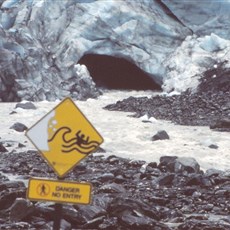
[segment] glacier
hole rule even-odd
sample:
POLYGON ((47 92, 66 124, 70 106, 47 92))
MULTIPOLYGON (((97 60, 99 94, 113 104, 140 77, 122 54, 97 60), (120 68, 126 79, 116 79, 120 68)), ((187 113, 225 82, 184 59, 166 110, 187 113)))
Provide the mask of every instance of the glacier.
POLYGON ((228 29, 230 25, 230 15, 228 14, 230 7, 230 1, 202 1, 198 2, 158 0, 151 1, 147 0, 108 1, 84 0, 53 1, 47 0, 38 1, 32 0, 2 0, 0 4, 0 32, 1 36, 0 43, 0 101, 7 101, 32 100, 36 101, 45 100, 53 101, 68 96, 82 100, 99 96, 101 92, 96 86, 87 69, 81 77, 76 69, 78 62, 84 55, 91 54, 106 55, 125 59, 140 68, 167 92, 179 93, 188 89, 195 90, 204 71, 224 63, 223 68, 229 68, 230 46, 230 33, 228 29))

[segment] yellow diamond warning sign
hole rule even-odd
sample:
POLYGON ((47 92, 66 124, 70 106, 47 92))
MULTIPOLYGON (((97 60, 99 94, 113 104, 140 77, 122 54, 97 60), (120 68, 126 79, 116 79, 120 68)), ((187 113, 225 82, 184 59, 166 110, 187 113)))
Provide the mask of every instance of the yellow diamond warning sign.
POLYGON ((42 201, 51 201, 61 203, 87 204, 91 203, 90 202, 91 196, 91 191, 92 187, 90 183, 79 183, 62 181, 54 180, 50 180, 34 178, 31 178, 29 181, 27 193, 27 198, 31 200, 42 201))
POLYGON ((103 141, 102 137, 74 103, 70 98, 66 98, 51 111, 40 120, 27 131, 26 135, 31 141, 39 151, 44 159, 45 159, 58 175, 59 177, 63 177, 67 173, 89 154, 95 151, 103 141))

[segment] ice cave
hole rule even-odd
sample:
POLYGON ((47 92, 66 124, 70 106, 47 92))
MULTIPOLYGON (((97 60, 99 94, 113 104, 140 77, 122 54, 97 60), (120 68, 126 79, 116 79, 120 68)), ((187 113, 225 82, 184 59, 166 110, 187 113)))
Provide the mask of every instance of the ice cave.
POLYGON ((78 64, 84 64, 87 68, 97 87, 100 87, 108 89, 121 89, 144 90, 160 90, 161 88, 160 84, 155 83, 153 79, 146 73, 139 68, 134 64, 124 58, 120 58, 107 55, 91 54, 86 54, 79 60, 78 64))

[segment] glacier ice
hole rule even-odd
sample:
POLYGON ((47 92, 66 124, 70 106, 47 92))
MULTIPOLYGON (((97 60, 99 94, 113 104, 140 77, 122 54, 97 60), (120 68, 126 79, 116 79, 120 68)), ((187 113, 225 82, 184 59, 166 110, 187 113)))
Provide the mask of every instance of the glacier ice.
POLYGON ((229 17, 230 2, 226 1, 219 2, 212 0, 209 5, 206 1, 195 2, 162 0, 162 2, 156 1, 129 0, 120 2, 115 0, 105 1, 71 1, 73 0, 55 2, 46 0, 38 1, 32 0, 28 1, 2 0, 0 19, 1 28, 0 53, 7 53, 7 59, 0 59, 0 67, 3 71, 0 75, 0 83, 4 85, 0 90, 0 100, 17 100, 21 99, 34 100, 51 100, 60 99, 68 95, 82 100, 90 96, 96 97, 99 93, 92 80, 88 80, 81 84, 74 67, 85 54, 101 54, 125 59, 134 63, 160 84, 163 84, 163 89, 168 92, 175 91, 180 92, 190 88, 195 88, 202 73, 208 68, 225 60, 229 60, 229 39, 230 35, 229 28, 229 17), (4 79, 8 79, 11 83, 9 88, 7 84, 4 79), (10 92, 8 97, 6 91, 10 92))

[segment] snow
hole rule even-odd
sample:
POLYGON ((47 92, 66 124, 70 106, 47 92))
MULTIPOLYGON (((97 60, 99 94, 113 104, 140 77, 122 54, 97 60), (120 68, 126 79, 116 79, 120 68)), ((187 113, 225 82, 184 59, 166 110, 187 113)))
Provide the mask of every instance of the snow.
MULTIPOLYGON (((150 118, 146 116, 139 118, 130 117, 131 113, 104 110, 103 107, 109 104, 130 96, 150 96, 154 93, 150 91, 141 92, 131 91, 127 92, 121 91, 108 91, 97 99, 89 99, 86 101, 75 101, 76 105, 80 108, 83 113, 94 126, 105 140, 101 147, 106 150, 105 156, 115 155, 132 159, 143 160, 150 162, 154 161, 159 162, 159 158, 164 155, 184 157, 194 157, 204 170, 211 168, 216 168, 221 170, 225 170, 229 169, 230 159, 229 151, 230 147, 230 133, 222 132, 215 132, 207 127, 185 126, 175 125, 168 121, 158 120, 152 117, 150 118), (151 137, 160 130, 165 130, 170 136, 170 140, 151 141, 151 137), (220 148, 212 149, 207 146, 214 144, 220 148)), ((6 148, 10 151, 14 150, 15 154, 31 149, 35 149, 34 147, 26 137, 24 133, 17 132, 8 128, 17 121, 23 123, 29 128, 54 108, 60 101, 52 102, 43 101, 35 103, 37 110, 30 110, 16 109, 17 113, 10 115, 8 114, 14 110, 15 103, 0 103, 0 109, 1 113, 0 122, 1 126, 0 141, 14 141, 26 144, 26 148, 14 148, 18 145, 6 148)))

